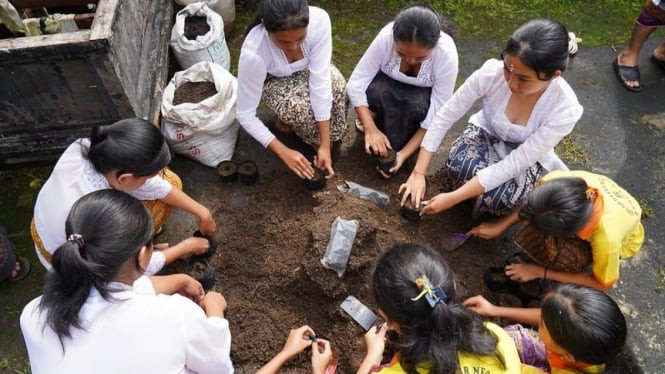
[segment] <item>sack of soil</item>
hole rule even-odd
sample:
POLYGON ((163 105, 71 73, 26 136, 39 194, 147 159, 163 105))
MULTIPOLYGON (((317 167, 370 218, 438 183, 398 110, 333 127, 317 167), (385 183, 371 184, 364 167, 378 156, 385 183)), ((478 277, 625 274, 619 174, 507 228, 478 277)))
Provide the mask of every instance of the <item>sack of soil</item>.
POLYGON ((162 131, 171 147, 175 152, 191 158, 209 167, 215 167, 222 161, 230 160, 234 153, 239 127, 235 120, 237 89, 236 78, 217 64, 209 62, 200 62, 185 70, 176 73, 164 90, 161 106, 162 122, 162 131))
POLYGON ((515 244, 535 262, 550 269, 569 272, 578 273, 591 264, 592 260, 591 248, 589 242, 577 237, 564 238, 560 238, 544 233, 531 224, 525 223, 517 229, 514 238, 515 244))
POLYGON ((175 23, 172 29, 170 43, 176 60, 184 70, 199 62, 208 61, 216 63, 228 70, 230 66, 230 53, 225 39, 223 18, 201 1, 190 4, 177 13, 175 23))
POLYGON ((222 17, 224 26, 224 30, 225 34, 229 34, 233 29, 236 16, 235 4, 235 0, 174 0, 179 5, 185 6, 191 3, 200 1, 204 3, 211 9, 217 13, 222 17))

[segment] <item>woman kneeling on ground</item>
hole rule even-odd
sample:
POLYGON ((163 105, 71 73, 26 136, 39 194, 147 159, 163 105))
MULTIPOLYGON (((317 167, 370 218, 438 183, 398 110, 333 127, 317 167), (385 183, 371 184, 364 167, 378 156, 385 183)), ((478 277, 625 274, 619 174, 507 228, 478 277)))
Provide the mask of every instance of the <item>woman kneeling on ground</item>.
POLYGON ((372 327, 365 335, 367 352, 357 374, 378 373, 430 373, 434 374, 453 373, 518 373, 520 366, 519 357, 515 346, 503 329, 490 322, 485 323, 478 317, 465 308, 457 295, 453 273, 443 257, 429 246, 413 243, 407 243, 394 246, 379 256, 372 274, 372 288, 379 315, 387 323, 372 327), (398 334, 396 345, 397 351, 390 363, 381 366, 385 346, 386 332, 393 328, 398 334))
MULTIPOLYGON (((505 274, 515 281, 524 282, 536 279, 545 279, 558 282, 580 284, 600 290, 606 290, 619 281, 619 261, 632 256, 638 252, 644 241, 644 228, 641 222, 641 207, 634 197, 611 179, 602 175, 584 171, 556 171, 548 174, 539 181, 539 185, 530 193, 522 207, 499 221, 484 223, 470 230, 469 234, 487 239, 495 238, 521 220, 526 222, 526 228, 558 238, 588 242, 591 254, 590 271, 574 272, 570 269, 550 270, 546 265, 529 262, 510 264, 505 267, 505 274)), ((533 248, 546 247, 548 243, 524 243, 533 248)), ((560 248, 550 248, 555 252, 559 252, 560 248)), ((528 256, 530 250, 525 250, 528 256)))
POLYGON ((427 128, 433 120, 437 110, 452 96, 458 72, 458 55, 454 40, 456 26, 448 19, 443 17, 431 7, 423 5, 413 5, 404 9, 387 25, 380 31, 361 58, 348 81, 347 90, 351 102, 357 113, 356 127, 363 132, 366 153, 387 157, 390 150, 396 152, 394 165, 388 172, 378 170, 387 179, 398 171, 406 160, 417 151, 427 128))
POLYGON ((476 220, 485 214, 504 215, 513 211, 522 197, 532 190, 537 180, 549 171, 568 168, 554 152, 554 147, 572 130, 584 111, 574 92, 562 76, 567 64, 569 36, 565 27, 556 21, 545 19, 534 19, 519 27, 507 42, 500 59, 490 59, 471 75, 438 112, 425 134, 415 167, 406 182, 400 186, 399 192, 403 193, 402 204, 410 197, 413 207, 419 207, 426 191, 425 174, 434 155, 447 132, 473 105, 478 99, 482 99, 482 110, 469 117, 469 124, 461 136, 454 141, 446 162, 447 171, 456 189, 433 196, 421 210, 421 215, 438 214, 466 200, 473 199, 473 215, 476 220))
POLYGON ((228 321, 224 318, 225 298, 218 292, 204 292, 200 284, 191 277, 180 274, 148 278, 143 274, 153 251, 153 230, 150 214, 140 201, 120 191, 104 189, 83 196, 72 207, 65 224, 67 239, 54 253, 52 261, 53 271, 48 274, 43 295, 31 301, 21 313, 20 325, 26 344, 32 370, 34 374, 83 373, 229 373, 233 371, 230 356, 231 338, 228 321))
POLYGON ((262 97, 268 107, 274 111, 277 117, 275 127, 285 133, 294 132, 303 141, 316 150, 314 166, 326 170, 329 179, 334 174, 330 143, 341 141, 347 130, 345 80, 337 68, 331 66, 332 50, 332 35, 330 18, 323 9, 308 6, 307 0, 263 0, 258 7, 258 12, 254 20, 249 26, 245 39, 241 47, 238 69, 237 119, 243 128, 259 142, 277 155, 292 172, 302 179, 310 179, 315 175, 311 161, 300 152, 287 146, 275 136, 257 116, 257 109, 262 97))

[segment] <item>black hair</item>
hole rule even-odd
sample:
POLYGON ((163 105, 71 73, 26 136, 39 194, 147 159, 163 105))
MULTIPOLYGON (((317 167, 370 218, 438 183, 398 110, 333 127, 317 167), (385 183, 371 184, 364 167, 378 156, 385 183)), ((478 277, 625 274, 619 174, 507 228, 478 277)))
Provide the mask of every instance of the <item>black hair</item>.
POLYGON ((307 27, 309 23, 309 8, 306 0, 263 0, 258 4, 256 13, 254 18, 246 28, 245 35, 249 33, 252 28, 262 23, 269 33, 307 27))
POLYGON ((540 231, 548 233, 557 237, 572 237, 584 227, 591 217, 593 212, 593 200, 587 196, 588 184, 580 177, 563 177, 550 180, 536 187, 528 196, 525 204, 519 209, 519 217, 535 225, 540 231))
POLYGON ((450 19, 441 15, 432 7, 425 5, 412 5, 403 9, 395 18, 393 25, 393 37, 395 41, 399 41, 407 43, 416 43, 427 49, 431 49, 435 47, 439 40, 441 31, 449 35, 454 39, 456 38, 457 30, 456 24, 450 19))
POLYGON ((405 243, 396 245, 378 256, 372 275, 373 294, 377 305, 385 314, 390 322, 398 323, 400 330, 399 342, 400 364, 409 373, 416 373, 416 365, 425 362, 431 363, 430 373, 436 374, 458 372, 458 352, 462 351, 477 355, 495 357, 502 366, 506 364, 497 349, 498 338, 484 326, 481 318, 464 307, 457 296, 453 273, 443 257, 428 245, 416 243, 405 243), (440 287, 447 299, 432 308, 425 298, 412 301, 420 293, 415 281, 424 274, 433 287, 440 287))
POLYGON ((533 19, 520 26, 512 35, 506 44, 503 54, 508 54, 519 57, 526 66, 536 71, 538 79, 546 81, 551 79, 557 70, 564 71, 566 67, 568 58, 568 45, 569 37, 566 28, 559 22, 549 19, 533 19))
POLYGON ((592 288, 574 284, 561 284, 545 296, 541 309, 541 318, 551 337, 557 344, 571 354, 576 360, 596 365, 605 364, 605 373, 643 373, 626 343, 627 335, 627 327, 625 318, 619 307, 613 299, 605 293, 592 288))
POLYGON ((90 147, 84 151, 85 155, 90 161, 98 172, 104 174, 115 170, 118 174, 130 173, 136 176, 149 176, 155 174, 170 162, 171 156, 167 142, 158 128, 146 120, 134 118, 120 120, 110 125, 102 125, 93 127, 90 136, 90 147))
POLYGON ((123 192, 110 189, 104 189, 87 194, 76 201, 72 207, 65 223, 66 236, 70 239, 59 246, 53 254, 52 263, 53 271, 48 274, 39 308, 46 313, 46 322, 58 336, 64 349, 64 338, 71 338, 71 328, 83 328, 79 313, 92 288, 96 288, 105 299, 110 299, 109 283, 127 261, 133 261, 137 269, 142 272, 138 258, 141 248, 152 244, 153 230, 152 219, 146 207, 138 200, 123 192))

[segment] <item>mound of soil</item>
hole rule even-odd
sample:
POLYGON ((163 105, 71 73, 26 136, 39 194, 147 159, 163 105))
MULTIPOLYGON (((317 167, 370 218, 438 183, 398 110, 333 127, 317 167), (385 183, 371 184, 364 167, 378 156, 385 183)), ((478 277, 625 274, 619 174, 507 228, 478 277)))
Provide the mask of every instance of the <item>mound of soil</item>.
MULTIPOLYGON (((240 183, 220 184, 222 191, 207 190, 215 196, 217 206, 212 209, 218 224, 216 238, 220 246, 218 252, 207 262, 219 273, 215 289, 223 293, 227 300, 232 336, 232 359, 237 373, 252 373, 269 360, 281 349, 290 329, 307 324, 319 335, 329 338, 339 353, 338 373, 355 372, 364 356, 363 330, 339 308, 341 302, 349 295, 354 295, 376 312, 370 290, 369 276, 377 254, 396 243, 415 241, 428 243, 441 251, 456 272, 458 279, 470 295, 485 293, 482 277, 485 268, 502 260, 492 248, 488 251, 483 248, 492 242, 472 238, 454 252, 444 252, 439 245, 441 234, 448 232, 464 232, 474 225, 470 217, 470 204, 462 204, 438 217, 425 217, 418 222, 408 221, 400 215, 398 187, 406 180, 414 162, 408 163, 393 178, 386 180, 375 170, 377 158, 365 155, 362 145, 354 144, 342 150, 334 162, 336 176, 320 191, 309 190, 303 182, 285 168, 265 174, 260 165, 261 180, 255 186, 245 186, 240 183), (359 227, 344 275, 339 278, 334 271, 323 268, 320 261, 326 250, 332 223, 338 216, 359 221, 359 227), (382 206, 350 196, 337 189, 346 179, 387 193, 391 200, 389 206, 382 206)), ((308 353, 303 353, 286 364, 285 372, 310 372, 310 358, 308 353)), ((428 197, 450 188, 445 175, 441 172, 428 179, 428 197)), ((179 261, 169 267, 169 271, 185 271, 197 277, 205 270, 206 264, 179 261)), ((520 301, 514 298, 503 303, 519 305, 520 301)))

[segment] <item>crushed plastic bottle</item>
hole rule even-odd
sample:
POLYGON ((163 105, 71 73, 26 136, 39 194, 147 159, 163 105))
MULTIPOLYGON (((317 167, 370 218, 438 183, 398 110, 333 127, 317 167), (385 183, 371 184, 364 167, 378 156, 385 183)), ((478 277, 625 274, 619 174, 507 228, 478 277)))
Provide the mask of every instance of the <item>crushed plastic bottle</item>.
POLYGON ((344 181, 344 184, 337 186, 338 190, 342 192, 347 193, 353 196, 376 203, 377 205, 384 206, 388 205, 390 201, 389 197, 386 193, 367 187, 361 185, 354 182, 348 181, 344 181))

